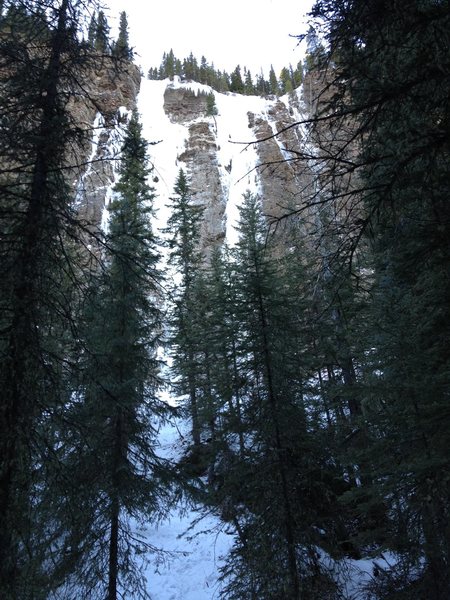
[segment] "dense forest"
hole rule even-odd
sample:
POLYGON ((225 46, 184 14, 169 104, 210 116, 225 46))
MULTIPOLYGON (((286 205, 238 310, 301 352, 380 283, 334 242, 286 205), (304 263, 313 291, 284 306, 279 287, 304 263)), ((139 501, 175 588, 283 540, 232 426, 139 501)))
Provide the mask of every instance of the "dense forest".
MULTIPOLYGON (((241 201, 237 244, 219 247, 205 258, 201 241, 202 210, 191 194, 189 174, 180 168, 169 203, 170 217, 159 237, 153 224, 155 193, 150 184, 149 147, 136 110, 122 127, 122 145, 107 227, 99 232, 78 212, 73 183, 73 150, 91 142, 92 133, 73 118, 69 101, 88 94, 79 74, 107 56, 119 70, 133 58, 125 12, 121 16, 119 38, 111 43, 105 14, 86 0, 0 0, 0 232, 0 596, 6 600, 149 599, 139 566, 162 552, 139 534, 139 523, 157 522, 175 502, 198 502, 232 528, 236 540, 221 570, 221 597, 227 600, 347 600, 348 564, 362 557, 373 558, 373 576, 352 598, 379 600, 447 600, 450 596, 450 274, 450 10, 446 0, 318 0, 311 11, 307 65, 315 80, 314 112, 298 125, 310 134, 310 151, 286 159, 314 166, 315 181, 298 192, 302 203, 275 220, 264 216, 257 190, 249 190, 241 201), (161 458, 156 445, 159 425, 178 418, 189 421, 190 436, 182 459, 161 458), (163 401, 162 389, 180 399, 176 408, 163 401), (169 275, 162 270, 161 254, 167 257, 169 275)), ((218 73, 202 59, 209 77, 218 73)), ((153 77, 177 75, 159 70, 153 77)))

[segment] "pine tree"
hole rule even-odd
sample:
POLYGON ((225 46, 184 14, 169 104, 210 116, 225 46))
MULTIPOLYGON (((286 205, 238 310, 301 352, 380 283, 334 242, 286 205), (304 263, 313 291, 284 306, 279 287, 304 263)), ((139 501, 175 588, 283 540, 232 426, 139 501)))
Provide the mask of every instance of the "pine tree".
POLYGON ((269 81, 270 93, 272 94, 279 95, 280 91, 279 87, 279 83, 273 67, 272 65, 271 65, 269 73, 269 81))
POLYGON ((217 105, 216 105, 214 92, 213 94, 212 92, 206 96, 206 111, 208 116, 216 116, 218 113, 217 105))
POLYGON ((293 84, 295 89, 299 87, 302 84, 303 80, 303 66, 302 61, 298 61, 296 69, 293 72, 292 76, 293 84))
POLYGON ((356 253, 369 243, 372 256, 371 275, 362 278, 370 293, 365 336, 368 345, 360 368, 362 421, 369 435, 370 445, 352 453, 354 464, 366 464, 364 475, 369 479, 359 510, 366 512, 380 497, 387 507, 388 520, 381 540, 374 531, 371 542, 399 553, 398 566, 385 573, 373 587, 380 598, 397 594, 422 598, 446 598, 449 594, 448 568, 450 555, 448 528, 442 515, 449 515, 448 463, 443 448, 447 443, 450 429, 446 408, 448 353, 443 341, 448 330, 448 281, 440 275, 448 258, 448 209, 444 200, 448 195, 448 104, 445 98, 450 86, 444 48, 448 42, 449 8, 443 3, 410 1, 400 7, 386 2, 317 3, 313 13, 324 22, 329 53, 311 35, 309 69, 329 65, 327 87, 332 83, 332 99, 323 104, 321 116, 327 115, 327 131, 347 132, 356 144, 350 167, 344 169, 342 159, 348 140, 335 144, 321 172, 324 197, 331 186, 342 193, 341 220, 332 224, 339 241, 339 251, 334 254, 336 266, 342 260, 353 266, 356 253))
POLYGON ((110 30, 106 15, 101 9, 98 13, 96 20, 96 25, 94 46, 96 50, 100 53, 105 54, 109 52, 109 32, 110 30))
POLYGON ((172 197, 170 206, 171 212, 165 232, 168 236, 169 262, 181 278, 180 282, 172 292, 174 303, 172 311, 172 340, 174 359, 174 370, 179 379, 177 386, 181 394, 186 394, 188 398, 190 416, 192 420, 192 438, 195 446, 199 447, 201 440, 201 429, 197 383, 197 363, 198 333, 195 326, 196 302, 195 293, 195 282, 196 272, 200 267, 202 259, 199 245, 200 239, 200 228, 203 211, 202 207, 194 205, 185 173, 180 169, 174 189, 176 195, 172 197))
POLYGON ((246 95, 254 95, 255 93, 255 89, 252 78, 250 70, 247 70, 245 74, 244 83, 244 90, 246 95))
POLYGON ((231 73, 230 80, 230 91, 241 94, 244 93, 244 83, 242 79, 241 70, 240 66, 238 64, 235 70, 231 73))
POLYGON ((280 75, 280 91, 283 95, 284 94, 292 92, 294 88, 291 76, 291 72, 285 67, 282 68, 280 75))
MULTIPOLYGON (((0 193, 2 250, 1 255, 1 339, 0 379, 2 387, 2 408, 0 414, 0 587, 4 598, 39 597, 50 590, 60 561, 53 542, 58 523, 43 519, 60 500, 55 494, 53 484, 58 475, 57 429, 60 416, 68 399, 67 375, 71 367, 69 346, 75 347, 77 337, 73 309, 79 281, 70 241, 80 236, 72 205, 72 194, 66 180, 68 148, 87 134, 73 123, 67 110, 67 95, 84 93, 73 74, 87 61, 85 50, 76 37, 83 2, 64 0, 52 5, 54 18, 41 25, 47 30, 43 39, 40 31, 29 29, 24 19, 31 20, 24 3, 5 3, 11 28, 0 40, 0 58, 2 70, 2 94, 0 100, 4 127, 1 146, 2 166, 0 193), (38 36, 45 41, 41 54, 32 50, 38 36), (21 61, 10 59, 21 56, 21 61)), ((46 10, 49 3, 37 3, 36 8, 46 10)))
POLYGON ((82 561, 82 570, 92 576, 82 584, 102 591, 109 600, 115 600, 121 594, 137 593, 141 586, 136 557, 149 549, 130 529, 130 520, 141 522, 159 518, 167 508, 165 504, 170 489, 169 468, 155 453, 156 420, 167 414, 168 406, 156 396, 160 386, 158 350, 162 338, 161 291, 161 276, 157 267, 159 255, 151 225, 153 191, 147 183, 148 172, 146 155, 147 143, 143 138, 138 118, 134 113, 129 123, 123 142, 119 175, 110 209, 109 230, 106 241, 109 259, 86 317, 86 371, 82 405, 74 408, 89 432, 88 455, 78 457, 83 471, 78 475, 82 479, 85 472, 98 472, 95 484, 81 499, 88 507, 96 507, 84 536, 86 540, 95 540, 94 532, 108 532, 89 547, 82 561), (107 580, 98 580, 98 572, 107 571, 107 580))
POLYGON ((125 11, 120 13, 120 18, 119 33, 118 38, 113 48, 113 55, 119 58, 129 60, 133 60, 133 54, 132 50, 129 45, 129 37, 127 15, 125 11))
POLYGON ((97 17, 95 12, 93 12, 90 19, 88 30, 88 40, 87 38, 88 43, 91 47, 95 47, 95 43, 97 28, 97 17))

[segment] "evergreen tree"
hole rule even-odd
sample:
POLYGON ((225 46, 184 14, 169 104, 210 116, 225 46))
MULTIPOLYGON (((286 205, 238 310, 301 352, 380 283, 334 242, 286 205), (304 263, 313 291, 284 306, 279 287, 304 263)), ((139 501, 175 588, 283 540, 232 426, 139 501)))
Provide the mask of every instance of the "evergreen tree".
MULTIPOLYGON (((400 7, 386 2, 355 2, 317 3, 313 13, 324 23, 328 53, 311 36, 309 69, 329 65, 327 87, 334 90, 330 101, 322 104, 321 117, 325 117, 327 131, 348 132, 356 147, 349 168, 342 168, 349 137, 345 134, 322 165, 323 199, 331 188, 342 192, 341 218, 332 224, 340 248, 334 255, 336 268, 340 260, 353 264, 355 255, 369 242, 373 257, 371 276, 363 278, 370 293, 370 305, 365 319, 367 347, 360 369, 363 379, 360 423, 369 434, 369 443, 353 449, 353 465, 363 465, 364 481, 361 492, 350 496, 364 516, 382 498, 388 519, 380 538, 375 530, 370 541, 398 553, 399 562, 372 586, 379 598, 394 596, 443 599, 449 595, 448 567, 450 554, 448 529, 441 517, 449 514, 448 461, 442 448, 447 444, 450 428, 446 410, 448 354, 443 341, 448 328, 448 281, 440 276, 448 257, 448 210, 444 200, 448 195, 448 104, 445 98, 450 86, 444 48, 448 43, 449 12, 444 3, 410 1, 400 7)), ((323 121, 315 127, 319 136, 323 128, 323 121)))
POLYGON ((250 70, 246 70, 244 80, 244 90, 246 95, 254 95, 255 93, 255 89, 252 78, 250 70))
POLYGON ((88 36, 87 40, 90 47, 94 47, 95 46, 95 42, 97 27, 97 21, 96 14, 97 13, 93 12, 90 18, 88 29, 88 36))
POLYGON ((208 72, 209 68, 207 60, 205 56, 202 56, 200 61, 199 74, 199 82, 203 84, 207 84, 208 82, 208 72))
POLYGON ((82 480, 86 472, 97 472, 94 486, 83 494, 79 501, 92 511, 87 531, 83 532, 87 549, 81 563, 82 572, 92 574, 83 583, 87 590, 92 585, 110 600, 116 600, 120 594, 143 594, 135 558, 150 548, 131 531, 130 519, 141 522, 159 518, 164 513, 170 486, 168 465, 155 454, 156 419, 166 416, 169 407, 156 397, 160 385, 158 351, 161 343, 162 327, 160 288, 161 276, 157 268, 159 256, 151 224, 153 192, 147 182, 148 173, 146 153, 147 143, 143 138, 138 118, 135 113, 129 123, 123 143, 118 182, 114 189, 114 198, 110 208, 109 231, 106 242, 110 257, 86 317, 86 371, 82 404, 74 409, 89 432, 87 456, 77 456, 82 472, 70 460, 76 473, 82 480), (100 571, 108 574, 105 580, 97 578, 100 571), (86 540, 94 540, 90 548, 86 540))
POLYGON ((278 80, 274 70, 273 66, 271 65, 269 73, 269 83, 270 93, 272 94, 279 95, 280 92, 278 80))
POLYGON ((104 54, 108 53, 109 49, 109 33, 110 29, 108 23, 107 18, 104 12, 101 9, 98 13, 96 20, 96 25, 94 46, 97 51, 104 54))
POLYGON ((164 66, 163 66, 165 77, 167 77, 172 81, 173 81, 175 73, 175 59, 174 54, 172 49, 171 48, 169 52, 165 57, 164 66))
POLYGON ((129 45, 129 37, 127 16, 125 11, 120 13, 120 18, 119 33, 118 38, 113 48, 113 55, 119 58, 122 58, 128 60, 132 60, 133 56, 133 52, 129 45))
POLYGON ((259 95, 264 96, 268 95, 270 93, 270 89, 269 82, 264 79, 264 75, 261 71, 261 74, 257 76, 256 89, 259 95))
MULTIPOLYGON (((227 598, 249 597, 254 598, 299 598, 300 594, 301 577, 307 578, 312 565, 300 558, 297 548, 308 548, 308 539, 299 539, 300 526, 294 500, 301 499, 301 491, 296 489, 297 477, 304 467, 299 457, 306 453, 308 436, 302 394, 302 367, 299 354, 299 332, 292 299, 295 287, 284 279, 284 271, 266 234, 266 226, 261 215, 258 198, 246 193, 240 212, 239 232, 240 238, 234 253, 233 302, 225 304, 223 299, 217 303, 224 309, 221 339, 222 351, 217 353, 216 364, 223 365, 221 391, 229 400, 222 410, 227 419, 223 425, 223 432, 234 433, 239 441, 240 453, 236 454, 222 442, 225 454, 217 464, 223 468, 212 496, 236 528, 238 538, 224 572, 229 579, 224 592, 227 598)), ((302 514, 306 515, 305 499, 301 500, 302 514)), ((295 310, 301 310, 296 296, 295 310)), ((215 376, 221 372, 218 366, 215 376)))
MULTIPOLYGON (((74 74, 88 59, 76 36, 84 3, 68 0, 57 3, 51 3, 53 19, 41 23, 46 32, 42 55, 31 50, 41 32, 25 26, 24 18, 31 19, 26 9, 29 3, 9 2, 4 4, 11 22, 8 32, 2 32, 0 43, 0 59, 2 75, 1 109, 3 117, 2 141, 0 149, 3 167, 0 178, 1 232, 2 239, 0 300, 1 304, 0 377, 2 388, 2 409, 0 413, 0 586, 4 599, 43 597, 58 580, 57 570, 63 560, 54 543, 59 525, 56 518, 46 521, 44 515, 54 514, 61 499, 55 493, 59 462, 58 421, 68 400, 67 377, 72 365, 70 358, 77 338, 73 309, 79 285, 79 268, 75 263, 71 241, 82 235, 74 215, 72 194, 66 180, 68 150, 76 140, 85 140, 86 133, 73 123, 67 109, 67 95, 84 93, 74 74)), ((35 3, 36 15, 48 9, 48 3, 35 3)))
POLYGON ((188 80, 196 80, 198 77, 198 66, 197 59, 193 56, 192 51, 188 58, 183 60, 183 69, 184 77, 188 80))
POLYGON ((171 212, 165 232, 168 234, 169 264, 173 265, 181 280, 172 293, 174 300, 171 322, 172 330, 172 341, 174 357, 174 371, 179 379, 177 386, 181 394, 186 394, 188 398, 190 416, 192 420, 192 438, 195 446, 199 446, 201 441, 201 429, 197 383, 197 362, 198 332, 195 326, 196 302, 195 280, 197 272, 200 267, 202 258, 199 246, 200 238, 200 227, 204 208, 193 204, 189 186, 185 173, 180 169, 174 189, 176 195, 172 197, 170 206, 171 212))
POLYGON ((210 116, 216 116, 218 113, 217 105, 216 105, 214 93, 209 93, 206 98, 207 102, 207 115, 210 116))
POLYGON ((302 61, 299 61, 296 68, 293 72, 292 75, 292 79, 294 87, 295 90, 297 88, 302 84, 303 80, 303 66, 302 61))
POLYGON ((230 91, 232 92, 241 94, 244 93, 244 83, 242 79, 240 66, 238 65, 235 69, 231 74, 230 79, 230 91))
POLYGON ((280 74, 280 83, 279 85, 281 94, 284 94, 292 92, 294 88, 290 70, 284 66, 280 74))

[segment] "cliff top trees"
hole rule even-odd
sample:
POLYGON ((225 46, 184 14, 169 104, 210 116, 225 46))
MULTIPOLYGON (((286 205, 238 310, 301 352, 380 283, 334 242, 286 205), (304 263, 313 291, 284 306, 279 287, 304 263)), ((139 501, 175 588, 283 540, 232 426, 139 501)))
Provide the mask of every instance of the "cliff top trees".
POLYGON ((302 62, 298 63, 295 71, 291 66, 283 68, 280 74, 280 82, 273 68, 270 69, 270 81, 266 80, 262 71, 254 82, 250 71, 245 66, 241 69, 240 64, 229 74, 229 72, 217 70, 213 64, 209 64, 205 56, 201 57, 200 65, 192 53, 182 61, 175 57, 172 48, 168 53, 164 52, 160 68, 153 67, 148 70, 148 79, 161 79, 168 78, 172 80, 175 75, 188 80, 193 80, 210 86, 215 90, 222 93, 229 91, 236 93, 248 95, 258 94, 263 95, 274 94, 278 95, 290 92, 301 84, 303 77, 303 71, 302 62))
POLYGON ((114 56, 128 60, 132 60, 133 56, 133 52, 129 44, 129 40, 128 23, 126 11, 122 11, 120 15, 120 19, 118 39, 113 46, 112 52, 113 56, 114 56))

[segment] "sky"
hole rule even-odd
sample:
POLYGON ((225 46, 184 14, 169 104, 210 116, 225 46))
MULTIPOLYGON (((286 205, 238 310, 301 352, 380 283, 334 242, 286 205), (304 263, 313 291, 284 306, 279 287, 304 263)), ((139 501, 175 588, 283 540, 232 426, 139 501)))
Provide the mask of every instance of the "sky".
POLYGON ((203 54, 217 68, 230 72, 239 64, 248 67, 254 76, 262 67, 267 77, 271 63, 278 75, 282 67, 291 64, 295 66, 302 57, 303 51, 295 36, 305 31, 304 16, 310 9, 314 0, 223 0, 219 2, 214 0, 160 0, 156 2, 149 0, 103 0, 110 10, 109 20, 114 38, 120 12, 125 10, 128 16, 130 41, 136 52, 136 61, 146 73, 150 66, 159 66, 163 52, 173 49, 176 57, 183 59, 192 52, 199 60, 203 54))

